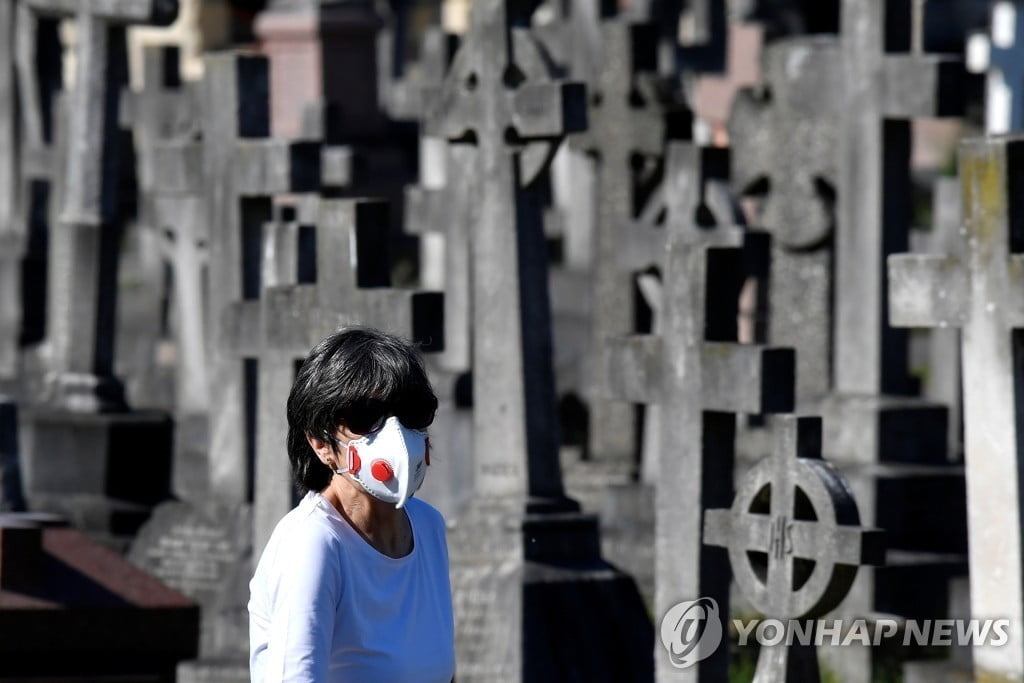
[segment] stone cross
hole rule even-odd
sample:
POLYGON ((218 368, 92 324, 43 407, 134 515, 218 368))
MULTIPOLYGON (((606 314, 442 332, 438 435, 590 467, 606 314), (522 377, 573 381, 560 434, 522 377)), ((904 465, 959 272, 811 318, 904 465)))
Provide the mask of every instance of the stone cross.
POLYGON ((59 174, 54 158, 55 103, 62 86, 62 50, 57 19, 37 17, 25 4, 15 4, 18 30, 14 42, 17 79, 17 95, 19 115, 19 182, 17 202, 19 229, 25 236, 21 300, 21 343, 28 344, 40 342, 45 334, 47 275, 47 245, 52 206, 59 174))
POLYGON ((117 196, 122 152, 117 129, 117 101, 127 77, 125 25, 170 23, 177 14, 177 0, 26 0, 27 7, 39 14, 74 18, 77 31, 75 87, 68 101, 69 119, 60 214, 52 239, 48 336, 53 364, 52 403, 69 409, 90 411, 124 408, 123 389, 113 375, 113 330, 115 323, 117 255, 120 221, 117 196))
POLYGON ((975 73, 986 73, 985 129, 987 133, 996 134, 1024 129, 1024 42, 1024 5, 1018 2, 1001 1, 992 4, 991 11, 990 35, 975 33, 970 35, 967 46, 967 68, 975 73))
MULTIPOLYGON (((445 294, 444 348, 440 356, 441 366, 458 373, 470 370, 472 316, 471 257, 470 234, 474 221, 475 207, 472 199, 471 184, 458 181, 472 176, 476 161, 473 151, 464 145, 453 145, 443 140, 424 138, 421 145, 423 163, 428 161, 428 155, 437 155, 443 165, 443 179, 439 187, 431 187, 422 176, 420 185, 407 188, 405 200, 405 231, 420 236, 425 242, 432 235, 439 235, 443 241, 443 287, 445 294)), ((420 176, 430 173, 425 167, 420 176)))
POLYGON ((817 36, 779 41, 766 48, 763 58, 767 92, 741 91, 735 99, 728 125, 733 152, 733 185, 739 193, 759 192, 766 187, 755 223, 773 235, 772 278, 768 286, 770 341, 797 349, 798 403, 826 394, 830 386, 832 282, 831 238, 835 223, 834 205, 837 170, 839 50, 836 38, 817 36))
MULTIPOLYGON (((884 554, 881 531, 861 527, 856 501, 839 470, 821 459, 822 429, 819 417, 773 416, 774 446, 771 454, 758 462, 741 480, 730 509, 707 510, 703 524, 704 544, 727 548, 733 577, 752 607, 766 616, 783 620, 820 617, 838 606, 848 592, 861 564, 883 564, 884 554)), ((783 645, 762 648, 754 678, 758 681, 809 681, 818 679, 815 648, 783 645)))
POLYGON ((909 3, 868 0, 843 0, 841 7, 841 34, 842 94, 840 102, 838 211, 837 215, 833 376, 836 391, 854 394, 909 393, 905 331, 892 329, 885 321, 886 295, 885 255, 906 250, 910 223, 910 120, 915 117, 942 117, 957 113, 962 103, 958 85, 964 65, 955 57, 908 53, 911 37, 886 27, 908 24, 909 3))
POLYGON ((18 228, 15 211, 18 188, 17 114, 19 102, 16 93, 14 50, 16 4, 8 2, 0 6, 0 103, 0 165, 0 384, 14 377, 16 372, 19 329, 21 323, 20 276, 20 263, 25 237, 18 228))
POLYGON ((293 489, 284 440, 287 429, 285 403, 299 365, 311 348, 329 334, 346 325, 369 325, 413 339, 424 352, 440 350, 443 343, 443 299, 440 293, 391 288, 388 244, 389 206, 384 200, 322 200, 315 233, 316 283, 299 283, 297 264, 299 229, 296 225, 275 226, 274 232, 264 234, 264 252, 280 252, 287 256, 265 271, 278 284, 264 287, 261 297, 256 355, 258 364, 258 409, 254 520, 254 549, 261 550, 279 520, 293 505, 293 489))
POLYGON ((431 97, 425 129, 427 134, 442 136, 451 141, 474 141, 476 158, 475 178, 449 178, 449 182, 472 182, 480 217, 472 234, 474 431, 476 493, 483 495, 563 499, 558 460, 558 445, 545 244, 538 201, 530 187, 547 166, 556 142, 565 134, 582 130, 585 122, 583 86, 551 80, 541 50, 528 33, 509 24, 510 10, 502 0, 483 0, 473 6, 470 32, 456 55, 441 90, 431 97))
POLYGON ((1010 618, 1009 641, 1003 647, 976 643, 974 650, 975 678, 1014 678, 1024 676, 1024 597, 1019 576, 1024 572, 1024 538, 1020 521, 1021 495, 1019 474, 1022 460, 1019 386, 1023 372, 1020 366, 1020 328, 1024 326, 1024 300, 1019 294, 1024 269, 1024 247, 1019 228, 1021 168, 1024 161, 1024 138, 1015 136, 962 141, 959 150, 966 244, 962 258, 934 255, 896 255, 889 258, 891 320, 895 326, 958 328, 962 329, 965 449, 969 532, 971 608, 973 618, 1010 618))
MULTIPOLYGON (((259 346, 260 276, 263 225, 272 217, 272 199, 276 194, 315 191, 321 184, 321 146, 317 143, 270 140, 268 61, 263 57, 226 53, 208 56, 200 99, 204 125, 201 164, 206 207, 205 222, 211 233, 209 260, 218 266, 209 270, 209 299, 211 346, 211 404, 214 408, 210 426, 210 486, 227 501, 243 502, 252 497, 251 460, 255 452, 255 438, 239 438, 246 433, 246 360, 254 358, 259 346)), ((255 372, 251 371, 250 391, 255 391, 255 372)))
MULTIPOLYGON (((675 143, 668 148, 665 196, 669 204, 659 336, 641 335, 610 340, 609 366, 610 385, 621 400, 661 405, 660 463, 655 498, 656 521, 655 616, 659 620, 676 602, 713 596, 728 614, 728 580, 724 554, 704 549, 700 541, 704 510, 728 505, 732 498, 732 474, 736 413, 755 414, 791 411, 794 398, 794 355, 791 349, 737 344, 737 306, 746 264, 767 258, 767 236, 726 225, 710 224, 704 198, 706 177, 713 177, 727 161, 727 150, 675 143)), ((727 661, 724 654, 714 655, 692 669, 673 669, 658 648, 656 663, 659 680, 711 680, 725 676, 727 661)))
POLYGON ((609 337, 628 334, 633 331, 634 317, 632 274, 615 267, 623 237, 620 233, 633 216, 639 178, 632 164, 637 158, 650 159, 662 156, 665 139, 669 137, 689 138, 690 117, 682 106, 670 111, 659 93, 655 78, 657 69, 657 30, 653 24, 638 24, 611 18, 600 22, 600 42, 588 104, 588 130, 571 138, 573 146, 595 156, 597 164, 596 189, 597 216, 591 273, 593 291, 590 324, 589 454, 596 460, 632 461, 636 430, 633 408, 624 402, 609 400, 604 375, 598 370, 607 364, 602 355, 608 350, 603 341, 609 337))

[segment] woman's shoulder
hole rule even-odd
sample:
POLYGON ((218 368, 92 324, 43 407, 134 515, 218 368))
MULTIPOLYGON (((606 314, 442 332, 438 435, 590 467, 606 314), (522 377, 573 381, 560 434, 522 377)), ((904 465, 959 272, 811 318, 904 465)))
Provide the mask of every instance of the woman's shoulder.
POLYGON ((296 550, 298 545, 304 547, 336 548, 341 542, 340 534, 335 521, 321 503, 317 494, 311 492, 294 508, 281 519, 273 531, 271 542, 276 541, 292 550, 296 550))
POLYGON ((419 498, 410 498, 406 503, 406 507, 409 514, 417 521, 421 521, 426 523, 443 531, 446 524, 443 516, 440 511, 429 503, 419 498))

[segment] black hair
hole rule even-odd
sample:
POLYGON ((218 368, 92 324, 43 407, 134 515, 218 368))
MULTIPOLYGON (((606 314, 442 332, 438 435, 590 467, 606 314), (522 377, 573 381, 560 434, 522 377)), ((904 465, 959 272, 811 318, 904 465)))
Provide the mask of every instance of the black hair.
POLYGON ((332 472, 317 456, 307 441, 307 435, 326 441, 337 454, 340 445, 334 433, 341 424, 356 433, 367 433, 380 426, 386 417, 394 415, 408 428, 425 429, 432 421, 438 404, 418 350, 413 344, 399 337, 366 327, 349 327, 329 335, 313 348, 298 373, 287 400, 288 435, 287 448, 296 486, 303 492, 323 490, 330 482, 332 472))

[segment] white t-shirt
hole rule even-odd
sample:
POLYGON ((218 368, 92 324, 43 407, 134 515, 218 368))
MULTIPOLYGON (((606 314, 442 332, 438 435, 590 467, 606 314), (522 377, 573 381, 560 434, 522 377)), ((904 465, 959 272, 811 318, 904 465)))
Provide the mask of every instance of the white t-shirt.
POLYGON ((405 506, 413 530, 414 546, 410 554, 398 559, 383 555, 363 539, 325 498, 312 491, 277 524, 250 582, 250 670, 252 682, 369 682, 450 683, 455 667, 453 615, 444 522, 439 512, 423 501, 411 498, 405 506))

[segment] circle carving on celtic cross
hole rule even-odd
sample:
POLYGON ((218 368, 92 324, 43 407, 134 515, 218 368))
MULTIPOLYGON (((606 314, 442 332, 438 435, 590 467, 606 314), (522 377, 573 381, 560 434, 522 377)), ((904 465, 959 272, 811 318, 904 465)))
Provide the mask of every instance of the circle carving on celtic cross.
POLYGON ((882 556, 881 531, 861 527, 855 499, 844 477, 834 466, 820 459, 821 418, 784 416, 773 418, 775 443, 772 454, 758 462, 743 478, 730 508, 706 511, 703 543, 727 548, 735 581, 754 607, 765 615, 785 619, 817 617, 837 607, 849 590, 860 564, 879 564, 882 556))

